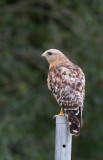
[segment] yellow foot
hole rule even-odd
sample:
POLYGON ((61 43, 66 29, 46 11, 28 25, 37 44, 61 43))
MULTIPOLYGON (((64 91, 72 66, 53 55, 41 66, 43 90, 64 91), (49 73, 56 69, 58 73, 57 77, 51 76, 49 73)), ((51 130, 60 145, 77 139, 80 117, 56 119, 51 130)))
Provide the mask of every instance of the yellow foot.
POLYGON ((55 118, 59 116, 65 116, 63 112, 63 109, 61 108, 60 114, 56 115, 54 115, 55 118))

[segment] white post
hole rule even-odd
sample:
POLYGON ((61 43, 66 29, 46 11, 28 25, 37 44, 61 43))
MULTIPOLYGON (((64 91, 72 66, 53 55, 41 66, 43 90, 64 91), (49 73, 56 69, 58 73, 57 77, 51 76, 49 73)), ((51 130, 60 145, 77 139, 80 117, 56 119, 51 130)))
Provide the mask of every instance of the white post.
POLYGON ((57 117, 56 118, 56 128, 55 143, 55 160, 71 160, 71 153, 72 139, 72 135, 70 134, 68 122, 66 117, 64 116, 59 116, 57 117))

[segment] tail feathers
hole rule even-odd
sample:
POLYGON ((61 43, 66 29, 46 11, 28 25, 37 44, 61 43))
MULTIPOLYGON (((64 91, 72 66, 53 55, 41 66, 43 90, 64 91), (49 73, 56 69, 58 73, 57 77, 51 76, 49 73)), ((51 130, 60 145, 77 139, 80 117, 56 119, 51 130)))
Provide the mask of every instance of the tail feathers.
POLYGON ((78 136, 80 133, 80 125, 79 116, 78 115, 80 114, 76 115, 74 110, 68 110, 67 112, 69 124, 70 132, 72 135, 78 136))
POLYGON ((77 136, 79 136, 80 132, 80 127, 79 127, 75 124, 71 123, 73 124, 69 125, 70 131, 71 134, 77 136))

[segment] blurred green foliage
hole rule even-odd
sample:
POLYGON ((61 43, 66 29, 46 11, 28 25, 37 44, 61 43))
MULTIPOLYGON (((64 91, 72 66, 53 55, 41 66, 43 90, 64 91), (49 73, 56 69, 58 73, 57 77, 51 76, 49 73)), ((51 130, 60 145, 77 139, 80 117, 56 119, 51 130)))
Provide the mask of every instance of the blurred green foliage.
POLYGON ((102 160, 103 158, 103 113, 103 38, 103 0, 68 0, 4 0, 0 0, 0 160, 54 160, 55 128, 55 119, 53 119, 53 115, 58 113, 60 109, 58 105, 47 87, 46 82, 48 69, 48 65, 46 61, 41 59, 41 54, 46 50, 50 48, 56 48, 60 50, 68 56, 68 58, 82 68, 86 76, 86 93, 85 106, 83 114, 84 124, 79 137, 73 137, 73 145, 72 160, 102 160))

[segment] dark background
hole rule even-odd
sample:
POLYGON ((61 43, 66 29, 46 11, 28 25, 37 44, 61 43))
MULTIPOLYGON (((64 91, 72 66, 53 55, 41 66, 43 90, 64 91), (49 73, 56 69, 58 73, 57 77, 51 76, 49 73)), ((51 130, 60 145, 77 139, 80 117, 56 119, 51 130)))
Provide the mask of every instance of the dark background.
POLYGON ((85 106, 83 114, 84 124, 79 137, 73 137, 72 154, 72 160, 103 160, 103 85, 103 0, 0 0, 0 160, 54 160, 55 128, 55 119, 53 119, 53 115, 58 114, 60 109, 58 106, 50 91, 48 90, 46 82, 48 69, 48 64, 45 59, 41 59, 41 54, 46 50, 50 48, 57 48, 67 55, 70 60, 82 68, 86 76, 86 93, 85 106))

